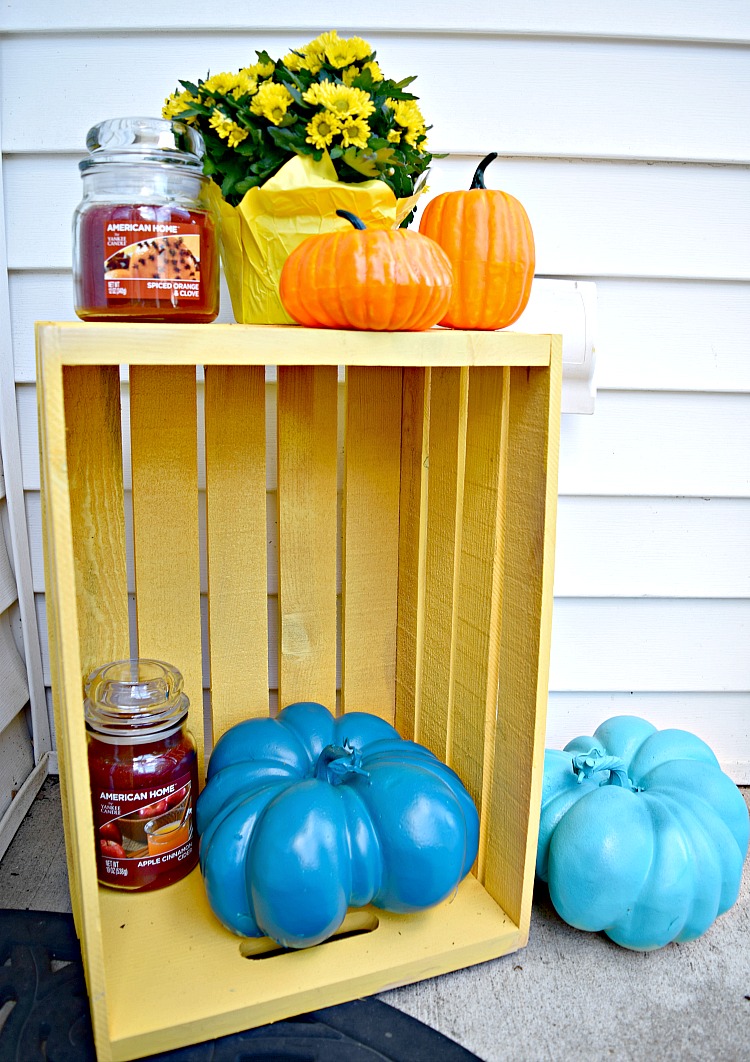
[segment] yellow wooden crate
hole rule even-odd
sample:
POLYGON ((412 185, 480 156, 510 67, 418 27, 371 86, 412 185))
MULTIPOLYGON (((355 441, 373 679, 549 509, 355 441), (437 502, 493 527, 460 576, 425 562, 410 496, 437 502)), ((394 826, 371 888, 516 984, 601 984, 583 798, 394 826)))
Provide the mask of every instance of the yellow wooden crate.
POLYGON ((38 384, 50 651, 71 895, 86 971, 98 1058, 124 1060, 204 1040, 491 959, 525 946, 529 927, 542 772, 551 618, 561 367, 560 337, 436 330, 419 334, 380 334, 249 326, 39 324, 38 384), (182 670, 191 704, 190 728, 202 744, 245 717, 268 713, 266 365, 277 365, 276 491, 278 527, 278 704, 313 698, 334 707, 340 670, 340 709, 376 712, 447 761, 460 775, 481 810, 480 854, 474 871, 449 902, 411 917, 369 909, 349 915, 346 935, 301 952, 274 953, 269 943, 240 940, 221 927, 208 908, 198 870, 174 886, 140 896, 97 886, 82 700, 82 679, 97 664, 137 654, 167 659, 182 670), (126 478, 131 468, 136 630, 131 644, 126 552, 126 478), (129 378, 129 447, 122 448, 121 367, 129 378), (206 548, 208 634, 202 636, 200 554, 206 548), (206 546, 199 532, 199 480, 205 476, 206 546), (210 676, 210 719, 203 720, 203 672, 210 676), (346 365, 343 405, 338 400, 338 365, 346 365), (337 544, 341 540, 341 603, 337 601, 337 544))

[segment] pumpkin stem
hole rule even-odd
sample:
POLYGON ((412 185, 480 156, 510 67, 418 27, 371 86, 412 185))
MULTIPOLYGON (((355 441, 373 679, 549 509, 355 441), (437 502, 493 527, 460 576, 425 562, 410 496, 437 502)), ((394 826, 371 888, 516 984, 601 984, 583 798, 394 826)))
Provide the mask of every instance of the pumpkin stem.
POLYGON ((579 785, 583 780, 596 782, 600 787, 607 784, 638 791, 628 777, 624 763, 620 758, 613 756, 606 756, 594 747, 589 753, 576 755, 572 761, 572 768, 577 777, 579 785))
POLYGON ((366 226, 358 216, 348 211, 341 209, 336 209, 336 215, 346 219, 350 222, 355 229, 360 230, 365 230, 366 226))
POLYGON ((315 770, 315 777, 336 786, 348 781, 351 775, 361 775, 368 776, 368 772, 361 767, 361 752, 352 746, 345 740, 343 746, 329 745, 322 750, 318 759, 315 770))
POLYGON ((485 189, 485 181, 484 177, 485 171, 489 164, 497 158, 497 152, 490 152, 480 163, 477 168, 470 186, 470 190, 479 189, 485 189))

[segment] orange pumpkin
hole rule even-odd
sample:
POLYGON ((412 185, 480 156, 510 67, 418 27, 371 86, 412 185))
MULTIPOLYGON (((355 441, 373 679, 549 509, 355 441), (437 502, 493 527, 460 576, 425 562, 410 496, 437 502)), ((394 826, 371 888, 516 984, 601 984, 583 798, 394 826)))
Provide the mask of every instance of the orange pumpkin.
POLYGON ((414 231, 367 229, 360 219, 347 211, 337 210, 338 215, 348 220, 354 227, 348 230, 314 235, 303 241, 288 257, 281 272, 279 291, 282 303, 289 314, 301 324, 310 327, 383 331, 416 331, 431 328, 445 313, 451 298, 452 270, 446 254, 434 241, 414 231))
POLYGON ((449 307, 440 324, 456 328, 490 330, 502 328, 514 322, 525 309, 530 295, 535 265, 534 239, 528 215, 519 201, 505 192, 485 189, 484 170, 498 156, 493 151, 479 164, 469 190, 444 193, 431 200, 425 208, 419 227, 422 234, 436 241, 445 251, 452 264, 454 276, 453 294, 449 307))

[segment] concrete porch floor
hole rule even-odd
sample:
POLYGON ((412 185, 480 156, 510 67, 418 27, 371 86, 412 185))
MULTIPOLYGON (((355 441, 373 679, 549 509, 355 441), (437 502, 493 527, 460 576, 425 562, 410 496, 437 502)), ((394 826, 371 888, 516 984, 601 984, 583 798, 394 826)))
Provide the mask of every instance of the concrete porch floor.
MULTIPOLYGON (((687 1062, 750 1062, 750 865, 747 861, 739 902, 699 940, 646 954, 621 949, 603 936, 575 931, 559 919, 543 886, 536 890, 529 946, 524 950, 492 962, 382 994, 379 998, 437 1029, 488 1062, 687 1062)), ((65 912, 70 911, 58 780, 49 777, 0 865, 0 907, 65 912)), ((750 788, 742 791, 750 805, 750 788)))

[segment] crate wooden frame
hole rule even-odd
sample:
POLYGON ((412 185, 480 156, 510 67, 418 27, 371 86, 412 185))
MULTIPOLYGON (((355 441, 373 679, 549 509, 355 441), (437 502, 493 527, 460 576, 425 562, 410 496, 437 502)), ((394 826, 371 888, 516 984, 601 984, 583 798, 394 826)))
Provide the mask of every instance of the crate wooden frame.
POLYGON ((125 1060, 211 1038, 478 963, 525 946, 529 927, 542 774, 550 641, 561 374, 561 337, 434 330, 414 335, 338 332, 279 326, 102 325, 41 323, 37 326, 39 414, 50 652, 71 897, 83 955, 99 1061, 125 1060), (375 711, 446 759, 460 773, 481 810, 480 857, 453 899, 421 915, 397 916, 369 909, 349 916, 348 929, 374 929, 298 952, 258 959, 269 943, 239 940, 221 927, 207 907, 198 870, 169 889, 137 896, 97 886, 81 689, 83 676, 96 664, 130 655, 120 398, 121 367, 129 372, 131 449, 138 651, 176 663, 184 672, 194 734, 203 735, 196 399, 196 367, 204 366, 210 697, 213 739, 242 717, 269 712, 267 658, 265 369, 274 364, 278 371, 279 705, 311 697, 333 706, 336 695, 336 366, 346 365, 341 631, 341 708, 375 711))

